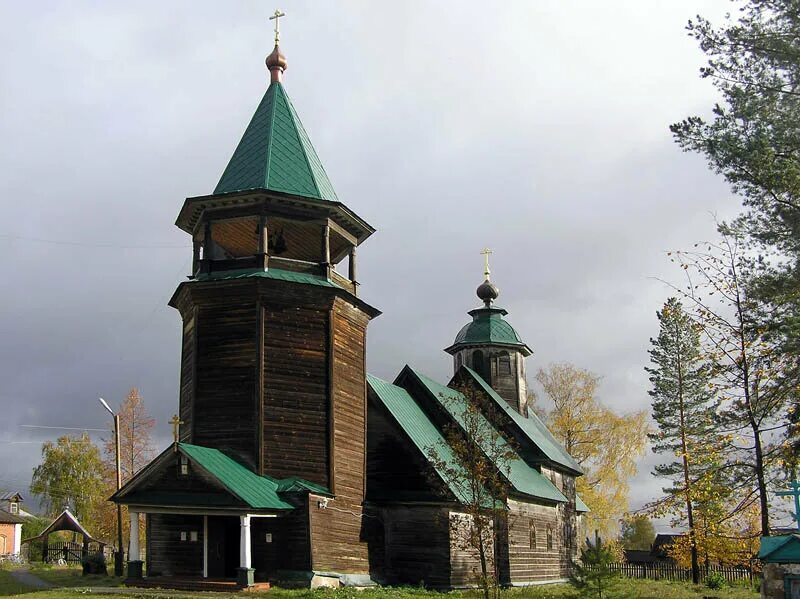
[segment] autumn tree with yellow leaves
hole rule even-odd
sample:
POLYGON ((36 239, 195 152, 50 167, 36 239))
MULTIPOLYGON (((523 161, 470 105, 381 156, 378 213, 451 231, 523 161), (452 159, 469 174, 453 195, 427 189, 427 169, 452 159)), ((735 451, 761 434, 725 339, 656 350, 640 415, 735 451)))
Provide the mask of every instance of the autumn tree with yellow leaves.
POLYGON ((762 536, 770 536, 768 500, 770 489, 782 463, 784 445, 781 441, 788 425, 786 418, 787 407, 797 394, 797 369, 790 355, 782 352, 776 338, 770 334, 768 309, 753 296, 750 285, 764 266, 760 258, 748 255, 740 234, 723 225, 719 228, 722 237, 717 242, 697 244, 694 250, 671 253, 686 275, 685 287, 674 287, 692 308, 704 339, 704 350, 712 369, 710 388, 715 396, 716 433, 725 437, 721 463, 716 471, 735 499, 728 519, 748 508, 757 501, 760 525, 758 533, 762 536))
POLYGON ((637 472, 637 461, 645 452, 648 430, 647 413, 643 411, 626 414, 619 414, 599 401, 596 395, 600 377, 591 372, 567 363, 557 363, 538 371, 536 377, 551 405, 548 409, 541 402, 536 409, 542 413, 550 431, 578 463, 585 474, 576 480, 576 491, 592 510, 586 516, 588 529, 597 530, 606 537, 612 537, 618 522, 628 508, 629 481, 637 472))

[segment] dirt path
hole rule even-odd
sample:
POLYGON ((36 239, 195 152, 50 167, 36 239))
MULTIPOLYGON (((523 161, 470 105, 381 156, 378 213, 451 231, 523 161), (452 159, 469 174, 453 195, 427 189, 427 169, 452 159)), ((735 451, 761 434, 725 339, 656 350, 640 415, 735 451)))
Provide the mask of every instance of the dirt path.
POLYGON ((37 589, 42 589, 51 588, 53 585, 32 574, 26 569, 15 569, 10 571, 11 576, 19 583, 37 589))

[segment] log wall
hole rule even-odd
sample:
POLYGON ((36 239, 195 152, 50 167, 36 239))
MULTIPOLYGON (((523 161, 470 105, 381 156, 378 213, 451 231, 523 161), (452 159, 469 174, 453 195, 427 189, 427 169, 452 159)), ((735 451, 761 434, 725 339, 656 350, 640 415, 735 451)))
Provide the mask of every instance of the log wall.
POLYGON ((366 481, 365 463, 366 459, 366 380, 365 357, 367 315, 344 300, 335 298, 331 315, 329 355, 333 357, 330 366, 330 384, 331 410, 328 423, 331 460, 330 488, 336 497, 328 501, 328 508, 320 509, 317 498, 310 497, 310 519, 312 566, 313 570, 329 570, 347 573, 365 573, 369 571, 368 550, 362 512, 366 481))
POLYGON ((147 533, 146 570, 148 576, 203 576, 203 517, 191 515, 146 514, 147 533), (197 541, 190 541, 192 531, 197 532, 197 541), (181 542, 181 532, 186 532, 186 540, 181 542))
POLYGON ((508 533, 508 555, 510 582, 516 584, 562 579, 568 576, 568 565, 563 546, 563 506, 548 506, 509 500, 508 533), (552 537, 552 548, 548 548, 547 541, 548 529, 552 537))

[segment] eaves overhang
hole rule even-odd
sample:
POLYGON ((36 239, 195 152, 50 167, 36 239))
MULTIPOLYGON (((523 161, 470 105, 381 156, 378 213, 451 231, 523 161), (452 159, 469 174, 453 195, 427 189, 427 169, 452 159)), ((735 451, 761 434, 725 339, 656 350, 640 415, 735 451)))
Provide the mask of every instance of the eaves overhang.
POLYGON ((196 232, 204 212, 230 208, 243 208, 262 205, 267 212, 273 210, 279 213, 288 212, 306 212, 309 216, 328 217, 353 235, 360 244, 376 231, 372 226, 341 202, 306 197, 259 188, 246 190, 186 198, 175 223, 182 230, 193 236, 196 232))

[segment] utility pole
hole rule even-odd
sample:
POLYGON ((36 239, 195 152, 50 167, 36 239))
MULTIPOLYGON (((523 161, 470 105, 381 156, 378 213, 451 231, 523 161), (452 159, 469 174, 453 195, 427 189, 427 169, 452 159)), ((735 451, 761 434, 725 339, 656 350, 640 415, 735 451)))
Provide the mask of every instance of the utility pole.
MULTIPOLYGON (((112 415, 114 426, 115 448, 116 486, 118 492, 122 486, 121 481, 120 444, 119 423, 119 415, 113 411, 103 398, 99 398, 100 402, 107 411, 112 415)), ((115 576, 119 577, 123 576, 124 570, 124 562, 122 531, 122 506, 118 502, 116 506, 117 514, 117 550, 114 555, 114 572, 115 576)))

